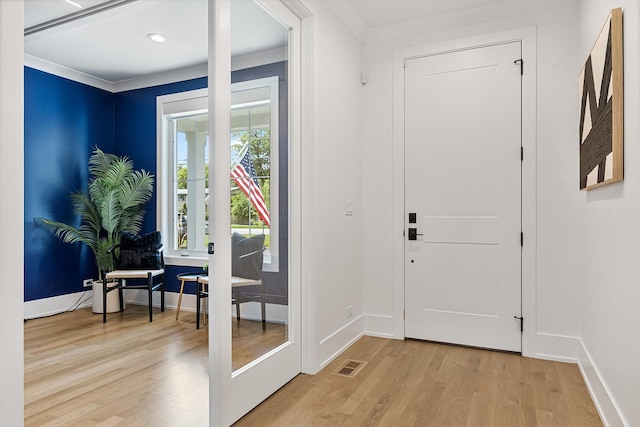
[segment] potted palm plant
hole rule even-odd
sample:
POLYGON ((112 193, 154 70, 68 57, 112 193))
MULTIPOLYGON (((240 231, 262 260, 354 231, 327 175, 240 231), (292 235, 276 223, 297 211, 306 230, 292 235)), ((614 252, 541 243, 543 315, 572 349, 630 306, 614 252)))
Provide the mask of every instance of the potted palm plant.
MULTIPOLYGON (((45 218, 39 218, 39 222, 46 226, 53 234, 67 243, 84 243, 94 252, 100 280, 104 273, 114 270, 113 258, 106 250, 120 243, 120 237, 123 232, 140 233, 145 211, 144 206, 151 198, 153 190, 154 176, 144 170, 134 170, 132 161, 127 156, 121 157, 106 153, 95 147, 88 164, 89 175, 88 194, 76 190, 70 196, 73 212, 81 217, 81 223, 79 227, 45 218)), ((102 297, 102 283, 99 279, 93 283, 93 312, 102 312, 102 301, 95 300, 102 297)), ((109 307, 120 307, 117 299, 114 303, 109 302, 109 307)), ((117 298, 118 292, 113 292, 110 294, 117 298)))

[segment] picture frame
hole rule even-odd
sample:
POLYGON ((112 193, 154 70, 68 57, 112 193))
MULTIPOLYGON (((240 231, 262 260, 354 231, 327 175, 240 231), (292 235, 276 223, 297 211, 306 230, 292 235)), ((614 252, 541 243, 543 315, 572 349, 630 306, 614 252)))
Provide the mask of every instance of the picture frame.
POLYGON ((612 10, 599 34, 579 76, 579 91, 580 113, 579 132, 580 154, 580 190, 589 190, 623 180, 623 112, 624 104, 623 75, 623 16, 621 7, 612 10))

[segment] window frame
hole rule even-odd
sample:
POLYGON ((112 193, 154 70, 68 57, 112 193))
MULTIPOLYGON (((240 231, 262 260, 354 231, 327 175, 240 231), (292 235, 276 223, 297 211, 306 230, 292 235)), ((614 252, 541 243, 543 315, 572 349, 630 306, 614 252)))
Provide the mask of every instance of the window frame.
MULTIPOLYGON (((170 128, 168 115, 184 113, 188 115, 208 112, 208 90, 205 88, 158 96, 156 100, 157 134, 157 170, 156 183, 157 193, 156 202, 157 224, 164 237, 165 243, 165 264, 180 266, 202 266, 209 260, 206 250, 199 251, 174 249, 176 236, 172 224, 177 224, 176 199, 176 192, 174 180, 176 161, 170 128)), ((264 271, 279 272, 279 161, 279 84, 279 77, 276 75, 232 83, 232 92, 240 91, 269 86, 271 95, 270 144, 270 220, 270 251, 266 253, 263 267, 264 271)))

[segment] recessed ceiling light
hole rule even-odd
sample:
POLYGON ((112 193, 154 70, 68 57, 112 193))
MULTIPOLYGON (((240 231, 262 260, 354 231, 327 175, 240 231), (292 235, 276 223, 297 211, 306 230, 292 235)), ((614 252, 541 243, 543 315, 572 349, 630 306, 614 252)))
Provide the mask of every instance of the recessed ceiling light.
POLYGON ((64 0, 68 3, 79 8, 83 8, 83 5, 75 1, 71 0, 64 0))
POLYGON ((166 37, 160 34, 156 33, 150 33, 146 36, 151 40, 158 43, 162 43, 166 41, 166 37))

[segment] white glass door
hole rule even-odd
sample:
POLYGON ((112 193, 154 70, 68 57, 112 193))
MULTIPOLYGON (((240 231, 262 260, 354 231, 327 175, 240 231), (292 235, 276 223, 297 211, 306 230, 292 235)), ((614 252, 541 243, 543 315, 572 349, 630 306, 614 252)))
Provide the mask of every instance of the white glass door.
POLYGON ((219 0, 209 3, 209 106, 210 126, 209 241, 215 254, 209 255, 209 268, 210 425, 227 426, 238 420, 301 371, 300 260, 300 166, 300 66, 299 49, 300 19, 278 0, 259 2, 248 0, 219 0), (267 33, 272 37, 272 47, 252 50, 252 41, 265 39, 267 33))

